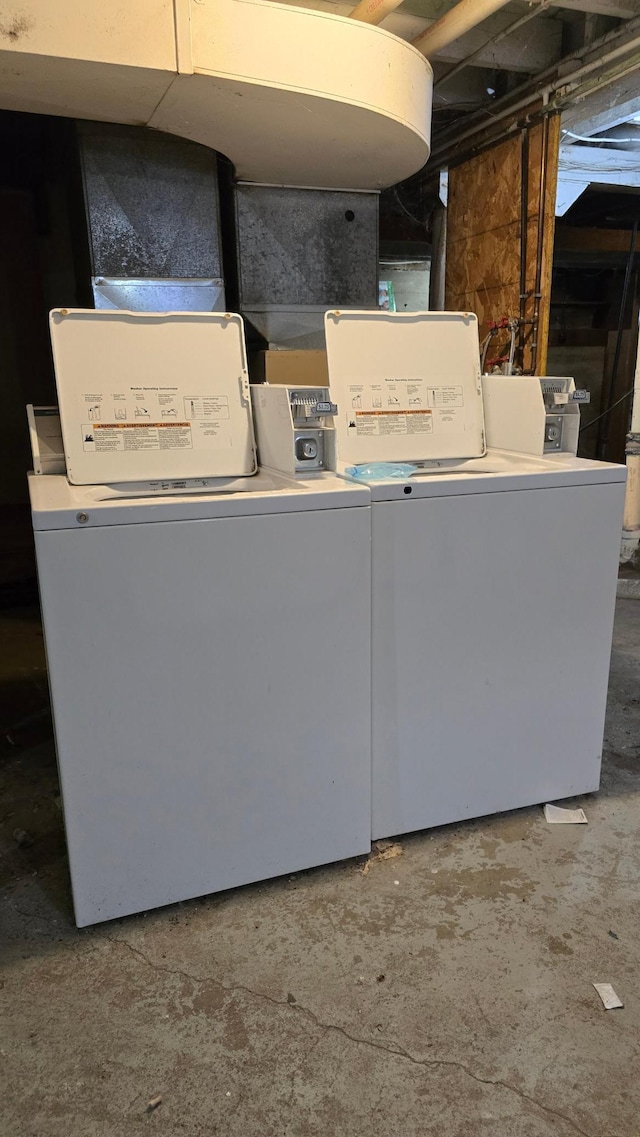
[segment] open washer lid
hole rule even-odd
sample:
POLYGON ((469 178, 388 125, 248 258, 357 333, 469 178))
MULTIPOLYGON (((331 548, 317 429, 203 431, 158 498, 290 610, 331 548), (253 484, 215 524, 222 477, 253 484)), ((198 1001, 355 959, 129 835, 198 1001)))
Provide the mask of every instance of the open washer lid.
POLYGON ((350 310, 326 312, 325 327, 331 395, 339 410, 335 420, 337 469, 373 462, 406 462, 440 458, 475 458, 485 454, 485 442, 477 317, 470 313, 434 312, 391 313, 383 311, 350 310))
POLYGON ((178 312, 161 313, 56 309, 49 316, 68 480, 77 486, 152 480, 246 476, 257 471, 242 317, 232 314, 178 312))

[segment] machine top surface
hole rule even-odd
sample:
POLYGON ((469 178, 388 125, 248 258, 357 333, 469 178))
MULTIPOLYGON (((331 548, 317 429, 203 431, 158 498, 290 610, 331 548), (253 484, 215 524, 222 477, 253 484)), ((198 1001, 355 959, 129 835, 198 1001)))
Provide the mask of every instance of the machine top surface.
POLYGON ((176 481, 126 485, 74 486, 62 475, 28 476, 34 531, 85 528, 100 526, 264 515, 369 505, 371 498, 369 487, 329 474, 319 474, 302 480, 261 469, 253 478, 218 480, 215 487, 176 481))
POLYGON ((452 496, 480 493, 551 488, 626 481, 626 466, 578 458, 566 453, 552 453, 541 456, 491 448, 482 458, 463 460, 437 460, 417 465, 415 471, 405 477, 363 482, 370 489, 372 501, 452 496))

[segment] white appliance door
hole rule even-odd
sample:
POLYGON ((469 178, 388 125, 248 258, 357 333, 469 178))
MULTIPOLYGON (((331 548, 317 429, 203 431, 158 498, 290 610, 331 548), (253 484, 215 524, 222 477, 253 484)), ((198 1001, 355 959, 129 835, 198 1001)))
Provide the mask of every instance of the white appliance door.
POLYGON ((201 312, 154 313, 110 310, 57 309, 49 316, 68 480, 75 485, 95 485, 154 480, 245 476, 255 473, 256 465, 243 322, 239 315, 201 312))
POLYGON ((471 313, 441 312, 390 313, 382 311, 348 310, 326 312, 325 328, 331 396, 338 408, 335 424, 338 467, 377 462, 395 462, 482 456, 485 444, 477 317, 471 313))
POLYGON ((367 852, 370 847, 370 514, 367 506, 295 513, 36 533, 36 540, 58 754, 76 918, 80 926, 367 852))
POLYGON ((624 494, 624 484, 597 485, 376 503, 372 507, 373 575, 373 743, 372 832, 375 839, 598 789, 624 494))

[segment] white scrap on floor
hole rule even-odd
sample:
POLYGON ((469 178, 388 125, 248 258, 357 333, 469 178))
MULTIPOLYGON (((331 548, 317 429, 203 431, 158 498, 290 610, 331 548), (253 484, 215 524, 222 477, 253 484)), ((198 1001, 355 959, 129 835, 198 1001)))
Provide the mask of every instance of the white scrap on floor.
POLYGON ((612 985, 608 983, 593 983, 593 985, 603 1003, 605 1010, 623 1008, 624 1005, 617 995, 612 985))
POLYGON ((548 823, 571 824, 588 824, 587 816, 582 808, 569 809, 549 804, 545 804, 544 809, 545 818, 548 823))

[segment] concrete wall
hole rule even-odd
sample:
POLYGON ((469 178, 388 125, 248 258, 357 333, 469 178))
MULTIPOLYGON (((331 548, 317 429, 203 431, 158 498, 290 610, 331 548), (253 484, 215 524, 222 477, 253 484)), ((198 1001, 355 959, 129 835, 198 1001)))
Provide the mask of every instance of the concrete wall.
POLYGON ((393 285, 396 305, 396 311, 424 311, 429 309, 430 262, 425 261, 420 264, 409 263, 405 266, 399 263, 392 266, 383 264, 380 267, 380 279, 391 281, 393 285))

